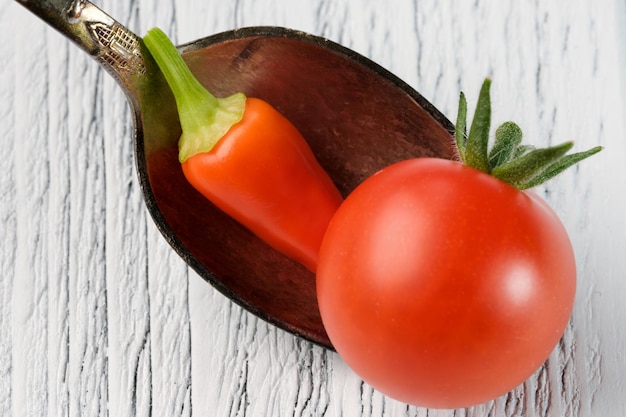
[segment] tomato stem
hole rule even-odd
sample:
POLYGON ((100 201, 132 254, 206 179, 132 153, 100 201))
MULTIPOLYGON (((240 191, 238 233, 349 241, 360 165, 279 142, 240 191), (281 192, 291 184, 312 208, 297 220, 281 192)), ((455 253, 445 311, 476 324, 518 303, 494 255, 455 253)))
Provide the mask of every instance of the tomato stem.
POLYGON ((488 160, 488 148, 489 134, 491 119, 491 104, 489 92, 491 84, 491 79, 486 79, 481 88, 474 116, 470 129, 465 148, 465 159, 469 165, 481 171, 488 173, 490 168, 488 160))
POLYGON ((567 155, 573 146, 573 142, 568 142, 548 148, 536 149, 531 146, 522 144, 522 132, 519 126, 513 122, 505 122, 496 129, 494 146, 489 150, 489 132, 491 120, 491 105, 490 92, 491 80, 487 77, 481 88, 472 124, 468 136, 466 132, 467 104, 464 93, 460 95, 456 127, 455 138, 459 156, 464 164, 489 174, 521 190, 537 186, 554 177, 573 165, 601 151, 602 147, 598 146, 583 152, 567 155))
POLYGON ((213 147, 235 123, 239 122, 243 116, 246 99, 244 93, 238 93, 225 98, 217 98, 206 89, 193 74, 185 62, 177 49, 164 32, 157 28, 149 29, 143 39, 146 46, 159 67, 172 91, 177 105, 181 127, 183 133, 179 142, 179 161, 183 162, 190 157, 198 153, 210 151, 213 147))
POLYGON ((461 160, 465 160, 465 153, 467 134, 467 101, 463 92, 461 92, 459 99, 459 105, 455 130, 455 136, 457 147, 458 152, 461 160))

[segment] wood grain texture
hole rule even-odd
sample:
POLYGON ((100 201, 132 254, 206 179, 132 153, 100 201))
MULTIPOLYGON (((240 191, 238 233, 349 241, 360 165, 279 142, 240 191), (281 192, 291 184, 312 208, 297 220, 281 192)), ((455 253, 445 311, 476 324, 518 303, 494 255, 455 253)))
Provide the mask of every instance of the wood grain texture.
POLYGON ((454 118, 459 90, 465 91, 470 103, 475 103, 482 78, 493 76, 494 123, 514 119, 523 127, 527 140, 540 146, 574 139, 579 150, 602 144, 607 150, 536 190, 557 210, 571 236, 579 264, 578 296, 570 327, 544 367, 519 388, 492 402, 465 410, 428 410, 400 403, 379 394, 353 374, 337 355, 310 344, 267 324, 234 305, 200 279, 174 253, 156 230, 144 207, 133 160, 131 116, 123 94, 114 81, 94 61, 13 1, 0 10, 0 198, 0 416, 361 416, 620 417, 626 414, 626 279, 626 164, 626 70, 626 3, 622 0, 605 0, 600 7, 588 0, 533 2, 482 0, 471 2, 398 0, 392 4, 370 0, 257 0, 180 2, 151 0, 99 1, 95 3, 139 35, 157 25, 181 43, 235 27, 258 25, 284 26, 324 36, 362 53, 405 80, 448 116, 454 118))

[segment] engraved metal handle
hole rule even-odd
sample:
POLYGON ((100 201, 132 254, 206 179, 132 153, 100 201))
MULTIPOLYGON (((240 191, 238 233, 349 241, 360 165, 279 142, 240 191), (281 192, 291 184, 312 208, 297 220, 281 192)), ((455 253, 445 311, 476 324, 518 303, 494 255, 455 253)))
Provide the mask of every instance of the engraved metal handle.
POLYGON ((141 50, 141 39, 93 4, 85 0, 16 0, 25 7, 70 39, 98 61, 126 88, 130 87, 130 77, 136 75, 143 75, 145 71, 144 61, 141 50))

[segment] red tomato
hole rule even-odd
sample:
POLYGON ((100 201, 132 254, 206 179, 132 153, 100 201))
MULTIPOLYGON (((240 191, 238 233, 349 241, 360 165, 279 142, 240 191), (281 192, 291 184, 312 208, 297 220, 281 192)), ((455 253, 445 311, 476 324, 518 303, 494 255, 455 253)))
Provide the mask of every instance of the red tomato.
POLYGON ((331 222, 322 244, 317 275, 317 291, 323 322, 336 351, 358 375, 375 388, 393 398, 420 406, 439 408, 465 407, 490 400, 515 388, 541 366, 560 339, 569 320, 575 295, 576 269, 574 255, 567 233, 556 214, 535 194, 521 191, 484 173, 452 161, 422 158, 400 162, 385 169, 366 180, 347 198, 331 222))

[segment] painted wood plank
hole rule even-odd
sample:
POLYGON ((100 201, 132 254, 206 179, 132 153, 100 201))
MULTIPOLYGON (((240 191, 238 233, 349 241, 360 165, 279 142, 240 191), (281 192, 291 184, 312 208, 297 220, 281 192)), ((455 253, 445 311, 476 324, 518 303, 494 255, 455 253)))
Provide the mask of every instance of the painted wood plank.
MULTIPOLYGON (((104 71, 94 66, 91 58, 82 55, 75 47, 69 50, 68 59, 69 65, 68 80, 52 80, 50 88, 65 88, 68 102, 75 104, 68 109, 67 121, 70 183, 66 196, 69 201, 69 271, 67 284, 69 316, 66 323, 69 327, 68 346, 69 363, 66 376, 69 390, 69 415, 78 415, 86 413, 96 416, 104 416, 107 412, 109 392, 108 353, 109 335, 107 331, 108 323, 107 269, 111 267, 107 262, 106 251, 106 180, 103 131, 100 122, 103 102, 101 93, 104 71)), ((56 33, 50 31, 49 40, 58 46, 61 41, 56 33)), ((55 140, 56 132, 51 132, 51 140, 55 140)))
POLYGON ((47 340, 48 331, 45 318, 48 312, 47 281, 48 255, 48 225, 46 219, 49 208, 49 191, 50 181, 47 131, 46 74, 48 70, 46 60, 39 59, 38 51, 45 49, 45 28, 34 28, 33 49, 16 53, 15 59, 18 68, 29 68, 29 72, 17 71, 13 82, 15 115, 14 122, 15 141, 14 146, 14 179, 16 206, 15 276, 24 279, 18 283, 14 281, 11 298, 12 390, 11 399, 13 413, 25 415, 43 414, 47 408, 46 392, 48 383, 46 368, 47 340), (38 79, 28 77, 32 72, 44 75, 38 79), (29 94, 21 94, 25 90, 29 94))
MULTIPOLYGON (((13 386, 12 381, 13 364, 12 323, 12 309, 13 279, 16 271, 15 258, 17 250, 17 222, 16 209, 15 168, 14 163, 15 157, 14 144, 16 140, 15 131, 15 112, 14 103, 15 89, 7 86, 15 86, 15 73, 18 68, 13 47, 2 47, 0 55, 0 107, 0 178, 0 194, 2 198, 0 205, 0 229, 3 237, 0 246, 0 415, 10 415, 12 407, 13 386)), ((0 13, 0 28, 6 28, 9 32, 16 29, 15 21, 11 13, 4 9, 0 13)), ((0 29, 3 35, 5 29, 0 29)))
POLYGON ((61 416, 68 416, 72 397, 69 382, 67 378, 70 366, 70 353, 68 347, 70 343, 70 260, 71 255, 70 246, 72 231, 70 227, 70 194, 72 179, 70 172, 70 161, 72 157, 69 152, 70 132, 67 121, 70 105, 66 85, 69 78, 69 67, 67 63, 70 55, 70 44, 52 41, 48 43, 45 56, 49 58, 49 75, 45 76, 49 85, 48 92, 49 132, 55 132, 49 139, 50 157, 50 206, 55 218, 51 220, 52 229, 48 234, 50 252, 49 256, 50 260, 48 276, 48 315, 47 319, 48 337, 47 367, 48 379, 48 407, 49 413, 61 416))

